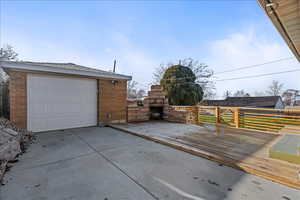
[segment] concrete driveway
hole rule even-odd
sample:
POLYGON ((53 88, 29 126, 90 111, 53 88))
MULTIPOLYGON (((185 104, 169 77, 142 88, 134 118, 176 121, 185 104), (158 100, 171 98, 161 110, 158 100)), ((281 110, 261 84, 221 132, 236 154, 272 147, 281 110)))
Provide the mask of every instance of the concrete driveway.
POLYGON ((300 199, 300 191, 250 175, 238 170, 198 157, 119 131, 109 128, 93 127, 42 133, 38 134, 36 143, 31 146, 28 152, 20 157, 20 161, 7 173, 4 179, 5 185, 0 187, 0 200, 7 200, 75 200, 136 200, 169 199, 179 200, 226 199, 272 199, 295 200, 300 199))

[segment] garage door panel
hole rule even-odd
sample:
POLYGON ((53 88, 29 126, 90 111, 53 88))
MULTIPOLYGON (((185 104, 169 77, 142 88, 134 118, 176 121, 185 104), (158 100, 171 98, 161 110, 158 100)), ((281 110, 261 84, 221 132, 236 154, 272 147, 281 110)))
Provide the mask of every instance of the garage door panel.
POLYGON ((32 131, 41 131, 89 126, 93 126, 97 124, 97 82, 93 79, 69 78, 64 77, 29 74, 27 83, 28 97, 28 129, 32 131))

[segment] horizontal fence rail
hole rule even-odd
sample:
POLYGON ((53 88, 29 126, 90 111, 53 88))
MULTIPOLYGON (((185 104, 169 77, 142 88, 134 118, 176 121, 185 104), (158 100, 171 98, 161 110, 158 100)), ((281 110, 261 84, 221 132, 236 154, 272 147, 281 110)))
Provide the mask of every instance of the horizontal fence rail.
POLYGON ((189 113, 193 113, 195 116, 195 110, 198 117, 193 117, 192 120, 186 120, 189 122, 195 124, 207 123, 214 124, 218 124, 227 126, 232 127, 241 128, 278 133, 284 132, 285 133, 293 133, 300 134, 300 110, 286 109, 273 109, 257 108, 235 107, 226 107, 204 106, 173 106, 174 109, 180 111, 185 111, 189 113))
POLYGON ((204 109, 203 109, 200 107, 198 107, 198 122, 209 123, 217 123, 218 119, 217 119, 218 117, 216 113, 216 111, 214 107, 208 107, 204 109))
POLYGON ((247 128, 261 130, 265 131, 278 132, 282 131, 290 133, 299 133, 300 135, 300 110, 287 110, 279 109, 281 110, 263 109, 257 109, 241 108, 239 113, 240 117, 240 126, 244 128, 247 128))

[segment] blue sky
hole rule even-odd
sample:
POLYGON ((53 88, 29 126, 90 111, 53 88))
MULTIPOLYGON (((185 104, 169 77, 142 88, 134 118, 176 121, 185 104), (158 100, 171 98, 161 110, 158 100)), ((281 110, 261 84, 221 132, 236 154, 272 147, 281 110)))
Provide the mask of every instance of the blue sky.
MULTIPOLYGON (((291 56, 293 56, 269 20, 255 1, 228 1, 224 0, 198 1, 36 1, 1 1, 1 44, 11 44, 20 55, 20 59, 24 60, 58 62, 70 62, 108 70, 112 68, 113 60, 118 59, 117 72, 132 75, 134 80, 140 83, 140 87, 145 88, 152 80, 152 74, 155 68, 161 63, 191 57, 207 64, 216 72, 242 66, 254 64, 291 56)), ((218 97, 226 90, 244 89, 249 92, 264 91, 273 79, 285 83, 285 89, 291 88, 300 89, 300 84, 297 78, 300 74, 293 73, 260 78, 221 82, 216 83, 218 97)), ((249 70, 231 73, 221 74, 217 78, 222 79, 280 71, 296 68, 300 65, 294 59, 283 62, 249 70)))

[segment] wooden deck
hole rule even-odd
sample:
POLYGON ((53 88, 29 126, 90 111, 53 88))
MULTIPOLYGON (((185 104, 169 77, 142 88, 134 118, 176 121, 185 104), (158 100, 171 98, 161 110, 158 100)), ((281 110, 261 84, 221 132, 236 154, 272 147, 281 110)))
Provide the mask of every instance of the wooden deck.
POLYGON ((274 144, 282 137, 281 135, 247 130, 224 127, 218 127, 210 125, 199 126, 195 125, 161 122, 147 122, 143 123, 137 123, 118 125, 112 125, 113 128, 116 128, 141 137, 167 145, 205 158, 219 162, 223 164, 241 169, 249 173, 257 175, 276 182, 300 189, 300 176, 299 178, 300 165, 293 164, 288 162, 282 161, 275 159, 269 158, 268 152, 270 147, 274 144))

